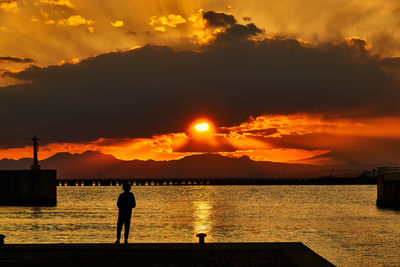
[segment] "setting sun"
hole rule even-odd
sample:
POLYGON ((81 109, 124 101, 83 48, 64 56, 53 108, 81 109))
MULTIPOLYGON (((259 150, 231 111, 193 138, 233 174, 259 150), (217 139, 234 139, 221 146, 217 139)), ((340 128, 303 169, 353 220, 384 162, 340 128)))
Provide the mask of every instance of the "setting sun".
POLYGON ((210 130, 209 129, 209 124, 204 122, 205 123, 202 123, 195 125, 195 129, 198 131, 202 132, 210 130))
POLYGON ((206 139, 210 138, 214 135, 215 131, 215 126, 213 122, 207 118, 200 118, 198 119, 193 121, 189 126, 188 131, 189 135, 193 137, 198 140, 201 139, 206 139))

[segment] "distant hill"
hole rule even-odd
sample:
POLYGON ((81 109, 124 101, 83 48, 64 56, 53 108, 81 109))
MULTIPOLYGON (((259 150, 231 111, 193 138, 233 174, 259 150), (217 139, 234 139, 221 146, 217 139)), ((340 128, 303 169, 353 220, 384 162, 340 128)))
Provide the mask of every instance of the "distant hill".
MULTIPOLYGON (((68 179, 77 178, 108 178, 113 177, 128 178, 130 177, 141 178, 153 177, 158 178, 174 178, 178 177, 185 178, 202 177, 215 178, 307 178, 332 175, 336 176, 357 176, 363 171, 378 167, 373 165, 364 165, 357 163, 350 163, 343 165, 329 165, 321 166, 308 164, 290 163, 280 163, 264 161, 254 161, 246 156, 235 158, 226 157, 218 154, 204 154, 188 156, 178 160, 162 161, 146 160, 148 161, 138 160, 126 161, 117 159, 113 156, 94 151, 87 151, 81 154, 59 153, 47 159, 40 161, 41 169, 56 169, 58 174, 58 178, 68 179)), ((33 159, 28 159, 12 160, 4 159, 0 161, 0 169, 29 169, 33 159)))
POLYGON ((104 154, 99 152, 91 151, 87 151, 81 154, 59 153, 47 159, 39 162, 43 169, 56 169, 58 172, 58 177, 63 178, 80 177, 78 178, 97 177, 101 177, 105 176, 108 168, 123 161, 119 160, 113 156, 104 154))
POLYGON ((23 158, 19 160, 5 159, 0 160, 0 169, 3 170, 12 170, 29 169, 30 167, 33 163, 33 159, 27 158, 23 158))

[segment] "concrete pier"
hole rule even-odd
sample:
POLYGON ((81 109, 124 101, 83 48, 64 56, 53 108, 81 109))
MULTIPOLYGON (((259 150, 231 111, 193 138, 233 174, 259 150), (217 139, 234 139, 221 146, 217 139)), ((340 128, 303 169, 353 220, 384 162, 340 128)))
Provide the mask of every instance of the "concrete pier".
POLYGON ((377 202, 376 202, 379 207, 400 209, 400 167, 378 167, 377 191, 377 202))
POLYGON ((30 170, 0 170, 0 205, 27 206, 55 206, 57 201, 57 192, 56 188, 57 184, 56 177, 56 170, 47 170, 34 169, 30 170))
POLYGON ((203 244, 187 243, 153 243, 143 244, 136 243, 125 245, 103 244, 46 244, 24 245, 0 245, 0 266, 69 266, 108 266, 225 266, 335 266, 301 243, 207 243, 203 244))

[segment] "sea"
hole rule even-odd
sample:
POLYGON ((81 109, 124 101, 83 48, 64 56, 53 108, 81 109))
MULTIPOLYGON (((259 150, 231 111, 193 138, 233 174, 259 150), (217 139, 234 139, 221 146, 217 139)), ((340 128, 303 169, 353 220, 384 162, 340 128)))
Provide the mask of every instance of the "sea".
MULTIPOLYGON (((206 242, 301 242, 326 259, 338 266, 400 266, 400 211, 381 209, 376 206, 376 185, 330 185, 312 186, 308 185, 288 186, 133 186, 131 191, 135 194, 137 205, 133 212, 130 237, 130 243, 165 242, 198 242, 196 233, 207 233, 206 242)), ((57 187, 58 203, 56 207, 0 207, 0 234, 6 235, 5 243, 114 243, 116 238, 116 226, 118 210, 116 206, 117 197, 122 191, 120 186, 67 187, 57 187)))

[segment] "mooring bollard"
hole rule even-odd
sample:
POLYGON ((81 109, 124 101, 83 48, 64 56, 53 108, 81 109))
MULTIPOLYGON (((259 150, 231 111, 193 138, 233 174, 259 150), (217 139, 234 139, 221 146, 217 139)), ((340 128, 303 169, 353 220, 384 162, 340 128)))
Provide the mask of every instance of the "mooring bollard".
POLYGON ((4 243, 4 241, 5 235, 1 234, 0 235, 0 245, 3 245, 4 243))
POLYGON ((204 233, 200 233, 195 236, 199 237, 199 244, 204 244, 205 242, 205 237, 208 235, 204 233))

